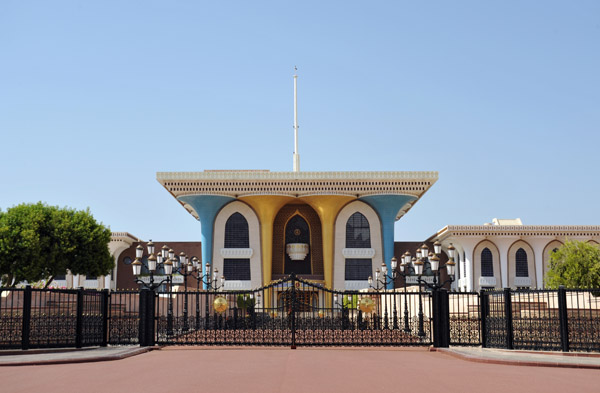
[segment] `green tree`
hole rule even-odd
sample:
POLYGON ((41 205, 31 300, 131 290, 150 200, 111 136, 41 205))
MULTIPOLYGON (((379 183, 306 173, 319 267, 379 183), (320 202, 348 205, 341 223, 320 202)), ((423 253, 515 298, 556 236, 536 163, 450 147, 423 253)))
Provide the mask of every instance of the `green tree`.
POLYGON ((3 286, 12 286, 21 281, 33 282, 45 279, 49 282, 57 275, 64 274, 68 268, 73 274, 100 275, 107 274, 115 265, 108 249, 111 234, 109 229, 96 221, 88 210, 83 211, 46 205, 40 202, 36 204, 23 204, 10 208, 5 212, 0 212, 0 274, 3 286))
POLYGON ((595 245, 580 241, 567 240, 560 248, 550 254, 550 266, 545 278, 545 283, 548 288, 558 288, 559 285, 563 285, 568 288, 600 288, 600 248, 595 245))

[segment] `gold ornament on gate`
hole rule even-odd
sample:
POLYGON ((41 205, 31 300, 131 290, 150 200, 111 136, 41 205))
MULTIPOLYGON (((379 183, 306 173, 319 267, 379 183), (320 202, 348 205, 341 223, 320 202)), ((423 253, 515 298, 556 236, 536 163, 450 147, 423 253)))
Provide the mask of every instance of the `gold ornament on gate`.
POLYGON ((222 313, 226 311, 228 307, 228 302, 225 297, 221 296, 219 296, 215 298, 213 302, 213 306, 214 310, 218 313, 222 313))
POLYGON ((370 297, 365 297, 359 300, 359 308, 362 312, 367 313, 372 313, 375 307, 375 303, 373 299, 370 297))

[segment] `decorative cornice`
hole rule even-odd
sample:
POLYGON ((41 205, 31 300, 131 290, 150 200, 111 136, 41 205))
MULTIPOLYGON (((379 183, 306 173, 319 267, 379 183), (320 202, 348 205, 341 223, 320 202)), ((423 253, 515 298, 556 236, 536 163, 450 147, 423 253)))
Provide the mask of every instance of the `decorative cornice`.
POLYGON ((445 238, 451 236, 467 236, 471 237, 494 236, 527 236, 568 237, 596 237, 600 236, 600 226, 586 225, 581 226, 563 225, 523 225, 521 226, 517 225, 511 226, 493 225, 458 226, 450 225, 443 228, 434 235, 429 240, 445 238))
POLYGON ((157 172, 157 179, 159 182, 171 180, 173 181, 188 180, 242 180, 249 181, 272 180, 425 180, 423 179, 435 181, 438 179, 438 171, 370 171, 362 172, 358 171, 352 172, 281 172, 259 171, 205 171, 203 172, 157 172))
POLYGON ((111 241, 121 241, 130 244, 134 242, 140 241, 142 240, 133 235, 127 232, 112 232, 111 235, 111 241))
MULTIPOLYGON (((234 198, 268 195, 299 198, 320 195, 337 195, 357 198, 375 195, 406 195, 416 197, 412 202, 405 204, 398 213, 397 218, 405 214, 416 202, 438 179, 438 173, 433 171, 411 172, 403 171, 363 172, 280 172, 258 171, 207 171, 203 172, 158 172, 155 178, 176 198, 189 195, 207 195, 226 196, 234 198)), ((196 217, 197 213, 187 204, 179 200, 186 209, 196 217)))
POLYGON ((178 197, 185 195, 218 195, 236 197, 256 195, 279 195, 297 197, 316 195, 346 195, 356 197, 371 195, 384 195, 388 194, 409 195, 419 197, 431 187, 438 179, 437 172, 226 172, 157 172, 157 179, 173 196, 178 197))

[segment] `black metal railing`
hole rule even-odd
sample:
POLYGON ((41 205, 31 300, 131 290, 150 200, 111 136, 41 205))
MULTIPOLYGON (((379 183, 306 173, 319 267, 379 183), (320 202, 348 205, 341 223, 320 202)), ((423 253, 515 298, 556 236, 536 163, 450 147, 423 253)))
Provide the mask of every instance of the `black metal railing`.
POLYGON ((323 346, 476 345, 493 348, 565 351, 600 351, 600 290, 570 289, 546 290, 510 289, 475 292, 412 292, 401 289, 387 290, 335 291, 292 275, 258 289, 231 291, 187 291, 181 292, 121 291, 70 289, 0 288, 0 349, 16 349, 118 345, 214 345, 323 346))
POLYGON ((450 345, 481 345, 481 312, 480 297, 478 292, 449 292, 449 307, 448 311, 449 315, 450 345))
POLYGON ((107 330, 105 325, 106 315, 105 309, 109 302, 107 290, 101 291, 54 289, 41 289, 28 287, 19 289, 11 288, 0 288, 0 349, 17 348, 25 349, 36 348, 75 347, 106 345, 107 330))
POLYGON ((485 291, 481 293, 483 346, 493 348, 565 351, 600 351, 600 302, 598 298, 599 290, 566 289, 561 287, 557 290, 534 290, 522 289, 512 290, 507 288, 502 291, 485 291))
POLYGON ((316 284, 292 276, 258 289, 242 291, 226 291, 170 292, 160 293, 156 298, 157 344, 222 345, 328 346, 354 346, 427 345, 431 344, 431 294, 425 293, 390 291, 333 291, 316 284), (371 309, 362 309, 358 306, 363 298, 372 299, 371 309), (226 306, 216 305, 224 309, 215 309, 215 299, 220 299, 226 306), (418 311, 419 296, 424 310, 420 318, 418 311))

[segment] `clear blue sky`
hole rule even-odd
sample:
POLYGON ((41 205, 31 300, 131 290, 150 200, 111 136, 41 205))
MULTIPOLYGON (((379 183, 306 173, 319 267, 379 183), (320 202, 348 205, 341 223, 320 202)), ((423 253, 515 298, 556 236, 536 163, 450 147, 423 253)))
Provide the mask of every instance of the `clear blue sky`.
POLYGON ((292 66, 299 67, 299 103, 301 169, 308 171, 354 170, 439 170, 440 180, 396 226, 396 240, 422 240, 447 224, 481 224, 494 218, 522 218, 525 224, 600 224, 600 133, 600 1, 392 1, 388 2, 314 1, 42 1, 4 0, 0 4, 0 208, 5 209, 18 203, 44 201, 52 205, 90 208, 95 217, 115 231, 128 231, 144 239, 199 240, 199 224, 154 180, 156 171, 197 171, 207 169, 250 169, 291 170, 293 146, 292 66))

